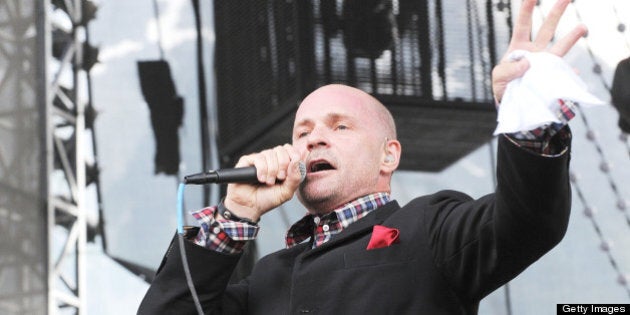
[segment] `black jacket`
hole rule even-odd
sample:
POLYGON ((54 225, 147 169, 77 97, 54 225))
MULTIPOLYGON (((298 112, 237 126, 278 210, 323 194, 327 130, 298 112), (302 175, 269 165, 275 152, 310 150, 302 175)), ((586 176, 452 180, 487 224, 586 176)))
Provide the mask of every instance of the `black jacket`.
MULTIPOLYGON (((310 244, 303 244, 262 257, 246 280, 236 285, 228 285, 229 276, 241 256, 216 253, 186 241, 187 257, 197 290, 206 314, 470 314, 476 314, 481 299, 517 275, 557 244, 563 237, 567 227, 570 209, 570 187, 568 179, 569 152, 557 157, 542 157, 514 145, 500 136, 497 171, 498 186, 496 192, 476 200, 456 191, 442 191, 432 195, 419 197, 401 208, 394 200, 350 226, 330 241, 312 250, 310 244), (400 242, 385 248, 365 250, 375 224, 396 228, 400 231, 400 242)), ((177 241, 166 256, 139 309, 139 314, 197 314, 185 280, 177 241)))

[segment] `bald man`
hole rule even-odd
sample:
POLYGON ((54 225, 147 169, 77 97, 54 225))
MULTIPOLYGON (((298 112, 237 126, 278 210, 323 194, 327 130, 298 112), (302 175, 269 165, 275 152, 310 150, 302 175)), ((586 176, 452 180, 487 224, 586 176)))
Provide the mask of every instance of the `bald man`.
MULTIPOLYGON (((222 203, 193 213, 201 227, 187 232, 184 247, 198 297, 198 305, 208 314, 476 314, 481 299, 514 277, 558 243, 566 231, 570 207, 570 190, 568 175, 570 132, 565 125, 541 127, 538 138, 504 135, 499 137, 496 192, 475 200, 460 192, 444 191, 416 198, 403 207, 391 198, 391 178, 399 163, 402 151, 391 114, 377 99, 358 89, 342 85, 328 85, 315 90, 302 101, 296 113, 291 143, 241 157, 236 167, 256 166, 259 184, 230 184, 222 203), (287 248, 262 258, 247 279, 235 285, 227 285, 246 242, 256 237, 259 218, 296 195, 309 213, 290 228, 285 241, 287 248), (307 172, 302 182, 298 164, 305 163, 307 172)), ((178 243, 174 241, 139 309, 140 314, 196 314, 197 308, 185 279, 178 243)), ((530 41, 531 15, 536 0, 525 0, 522 6, 509 49, 547 50, 562 57, 586 30, 581 26, 548 48, 558 21, 570 0, 560 0, 550 12, 535 40, 530 41)), ((493 92, 499 101, 508 82, 522 75, 528 68, 527 60, 511 61, 505 59, 493 71, 493 92)))

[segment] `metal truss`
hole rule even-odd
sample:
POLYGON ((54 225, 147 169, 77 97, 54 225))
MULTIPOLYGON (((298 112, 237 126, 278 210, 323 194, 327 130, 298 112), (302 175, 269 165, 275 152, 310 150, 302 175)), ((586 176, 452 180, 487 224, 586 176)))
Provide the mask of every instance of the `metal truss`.
POLYGON ((41 7, 39 1, 5 0, 0 3, 0 234, 0 314, 13 315, 43 314, 46 310, 47 268, 46 215, 46 176, 41 166, 45 150, 43 143, 44 129, 42 125, 44 114, 38 98, 43 85, 41 55, 44 41, 42 36, 43 22, 38 18, 41 7))
POLYGON ((86 267, 85 254, 87 239, 86 204, 86 144, 88 140, 86 124, 86 109, 90 108, 89 69, 86 65, 89 61, 87 22, 90 18, 86 16, 85 0, 54 0, 44 8, 44 15, 49 16, 49 29, 50 47, 46 67, 51 72, 46 75, 49 80, 46 93, 47 123, 47 167, 49 171, 48 210, 48 240, 49 244, 48 267, 48 314, 52 315, 60 313, 86 314, 86 267), (66 14, 58 14, 60 9, 66 14))

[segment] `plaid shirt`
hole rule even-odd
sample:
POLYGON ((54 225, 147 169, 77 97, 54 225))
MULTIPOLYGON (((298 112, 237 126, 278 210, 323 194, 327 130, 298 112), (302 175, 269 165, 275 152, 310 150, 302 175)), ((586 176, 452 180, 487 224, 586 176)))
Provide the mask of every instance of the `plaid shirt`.
MULTIPOLYGON (((389 193, 377 193, 362 197, 335 210, 328 214, 319 216, 307 215, 293 225, 286 234, 286 246, 291 247, 308 240, 314 240, 313 247, 318 246, 328 241, 334 235, 339 233, 345 228, 390 200, 389 193)), ((259 229, 258 225, 253 225, 221 219, 216 221, 215 217, 216 207, 209 207, 191 214, 200 222, 200 229, 193 242, 209 249, 225 253, 240 253, 246 241, 255 239, 259 229)), ((564 141, 570 138, 569 130, 563 128, 575 115, 575 103, 565 100, 559 100, 556 114, 561 123, 555 123, 540 127, 534 130, 507 135, 508 139, 517 145, 528 149, 544 156, 554 156, 564 153, 567 149, 564 141), (557 138, 551 138, 557 134, 557 138)))
POLYGON ((567 147, 561 144, 570 138, 570 134, 567 129, 563 129, 571 119, 575 117, 575 106, 577 106, 574 102, 567 100, 558 100, 558 105, 556 108, 556 116, 561 123, 554 123, 540 127, 530 131, 524 132, 514 133, 507 136, 508 139, 517 145, 531 150, 544 156, 555 156, 564 153, 567 147), (554 135, 558 136, 552 139, 554 135))
POLYGON ((255 239, 259 229, 258 225, 250 225, 245 223, 215 218, 217 207, 213 206, 192 213, 193 217, 200 223, 200 228, 194 240, 196 244, 219 252, 231 254, 240 253, 246 241, 255 239))
MULTIPOLYGON (((346 227, 390 201, 390 195, 386 193, 375 193, 357 199, 338 208, 327 214, 318 216, 314 215, 307 215, 293 225, 287 233, 286 238, 287 247, 291 247, 314 237, 315 241, 312 246, 318 246, 329 240, 334 235, 339 233, 346 227)), ((200 223, 200 230, 194 239, 195 243, 206 248, 228 254, 240 253, 246 241, 255 239, 259 229, 258 225, 250 225, 246 223, 230 221, 223 219, 215 220, 216 207, 209 207, 192 213, 193 217, 200 223)))
POLYGON ((293 225, 288 231, 285 238, 287 249, 308 240, 314 240, 313 247, 316 247, 330 240, 332 236, 339 233, 346 227, 367 215, 374 210, 390 201, 390 194, 381 192, 368 195, 357 199, 338 208, 327 214, 321 215, 307 215, 293 225))

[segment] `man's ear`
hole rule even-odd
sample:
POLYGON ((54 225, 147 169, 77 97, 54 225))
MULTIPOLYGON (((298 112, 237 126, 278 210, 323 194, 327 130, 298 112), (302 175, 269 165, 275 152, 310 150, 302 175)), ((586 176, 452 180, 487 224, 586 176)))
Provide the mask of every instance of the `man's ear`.
POLYGON ((384 150, 383 159, 381 165, 381 170, 386 173, 393 173, 398 167, 400 161, 401 151, 401 146, 398 140, 387 140, 384 150))

